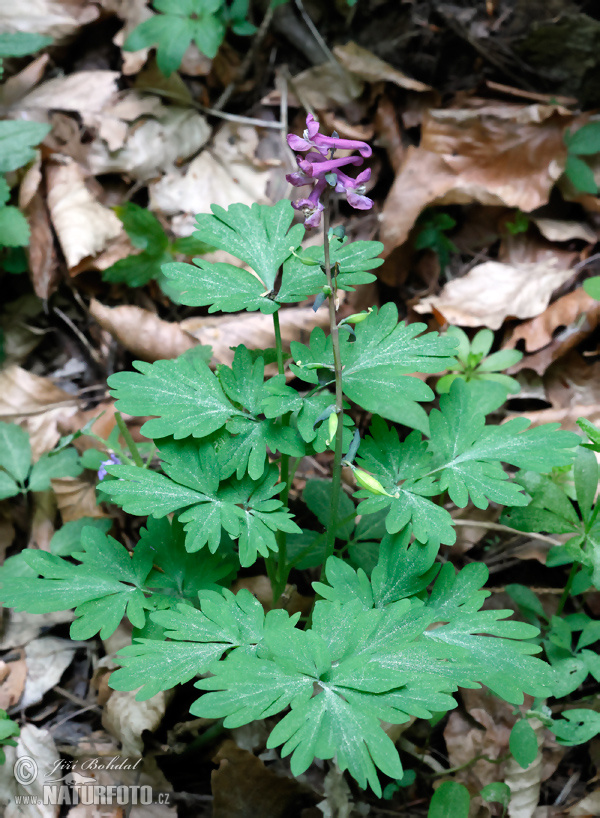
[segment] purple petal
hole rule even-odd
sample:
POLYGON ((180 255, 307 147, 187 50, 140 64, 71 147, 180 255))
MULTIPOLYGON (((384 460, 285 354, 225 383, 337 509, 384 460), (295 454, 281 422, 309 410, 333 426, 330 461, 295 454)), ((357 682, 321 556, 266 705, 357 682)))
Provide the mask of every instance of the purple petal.
POLYGON ((313 147, 311 143, 300 137, 295 134, 287 134, 287 140, 288 144, 292 150, 297 151, 306 151, 313 147))
POLYGON ((321 134, 317 134, 314 139, 314 142, 317 147, 324 147, 336 149, 353 150, 358 150, 363 158, 369 158, 372 154, 372 149, 366 142, 355 140, 349 140, 325 136, 321 134))
POLYGON ((359 165, 363 162, 362 158, 354 156, 336 159, 311 162, 306 159, 297 161, 299 165, 304 172, 313 177, 322 177, 333 170, 346 165, 359 165))
POLYGON ((315 228, 319 226, 321 221, 321 212, 325 209, 322 205, 306 218, 304 222, 305 227, 310 228, 315 228))
POLYGON ((349 190, 347 192, 347 201, 353 208, 361 210, 366 210, 371 209, 373 205, 373 201, 369 198, 365 196, 349 190))
POLYGON ((312 184, 314 180, 302 171, 299 171, 294 173, 286 175, 286 180, 291 184, 296 187, 300 187, 312 184))
POLYGON ((306 119, 306 129, 308 133, 309 139, 312 141, 317 133, 318 135, 320 124, 319 126, 319 122, 314 119, 313 115, 309 113, 306 119))

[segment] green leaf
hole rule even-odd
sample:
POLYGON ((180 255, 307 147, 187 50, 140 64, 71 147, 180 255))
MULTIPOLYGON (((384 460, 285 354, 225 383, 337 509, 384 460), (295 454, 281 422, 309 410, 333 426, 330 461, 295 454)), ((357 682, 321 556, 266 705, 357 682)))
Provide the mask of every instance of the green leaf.
POLYGON ((569 153, 580 155, 592 155, 600 153, 600 122, 590 122, 580 128, 574 133, 569 133, 568 144, 568 149, 569 153))
POLYGON ((4 468, 16 481, 22 484, 25 482, 31 466, 31 449, 27 432, 16 424, 0 422, 0 467, 4 468))
POLYGON ((563 711, 559 720, 553 721, 549 728, 556 736, 560 744, 568 746, 573 746, 581 744, 586 744, 600 732, 600 714, 590 709, 580 708, 563 711))
POLYGON ((161 275, 161 267, 166 260, 170 260, 168 253, 157 256, 143 252, 119 260, 102 272, 102 277, 104 281, 124 283, 131 287, 141 287, 161 275))
POLYGON ((0 500, 18 495, 22 490, 21 488, 10 475, 3 471, 0 471, 0 500))
POLYGON ((577 190, 581 192, 590 194, 597 195, 598 189, 592 169, 585 161, 568 152, 565 168, 565 174, 577 190))
POLYGON ((32 467, 28 482, 28 488, 32 491, 42 491, 51 488, 51 479, 65 477, 78 477, 83 470, 78 453, 74 448, 67 448, 55 453, 50 452, 41 456, 37 462, 32 467))
POLYGON ((526 508, 511 508, 504 511, 501 522, 521 531, 559 533, 583 533, 582 523, 571 502, 561 487, 545 476, 527 472, 520 472, 516 479, 527 491, 531 497, 531 503, 526 508))
POLYGON ((225 25, 215 16, 204 15, 201 19, 194 21, 193 26, 193 38, 200 52, 206 55, 209 59, 213 59, 216 55, 225 35, 225 25))
POLYGON ((273 206, 254 204, 250 207, 242 204, 231 205, 227 210, 216 205, 211 206, 212 214, 201 214, 197 216, 197 232, 193 235, 200 240, 230 253, 250 265, 262 283, 262 292, 272 291, 280 267, 300 244, 304 235, 304 227, 298 224, 289 229, 295 214, 290 202, 283 199, 273 206))
POLYGON ((503 809, 507 810, 511 797, 511 792, 510 788, 506 783, 500 782, 493 782, 483 787, 480 792, 481 797, 486 801, 500 803, 503 809))
POLYGON ((178 16, 174 14, 161 14, 144 21, 137 26, 128 36, 123 46, 125 51, 136 51, 155 45, 157 46, 157 64, 160 71, 168 77, 179 68, 186 50, 192 40, 191 22, 188 18, 178 16))
POLYGON ((217 311, 228 312, 237 312, 243 310, 254 311, 258 310, 268 314, 276 311, 279 307, 274 301, 267 297, 268 293, 263 283, 254 275, 248 271, 227 263, 217 262, 213 263, 195 258, 193 265, 181 262, 164 263, 162 270, 168 280, 170 286, 176 294, 179 303, 191 306, 209 306, 209 314, 217 311))
POLYGON ((146 251, 151 255, 158 256, 162 255, 168 246, 168 239, 162 226, 154 214, 149 210, 132 203, 128 202, 123 205, 114 208, 115 213, 121 221, 132 243, 136 248, 146 251))
POLYGON ((81 550, 81 540, 83 528, 87 526, 91 526, 97 528, 105 534, 112 528, 112 518, 101 518, 83 517, 79 519, 65 523, 55 532, 50 541, 50 553, 61 557, 70 556, 75 552, 81 550))
POLYGON ((591 297, 597 300, 600 300, 600 276, 595 276, 588 279, 583 283, 583 287, 586 293, 591 297))
POLYGON ((587 524, 590 520, 595 497, 598 486, 598 474, 599 476, 598 464, 595 454, 591 451, 583 447, 578 447, 574 465, 574 477, 576 494, 580 512, 584 522, 587 524))
POLYGON ((216 376, 212 373, 202 356, 192 349, 175 360, 160 360, 153 364, 136 361, 132 364, 141 374, 130 372, 122 372, 111 375, 108 382, 117 401, 116 409, 131 415, 159 415, 158 419, 147 421, 142 428, 142 434, 151 437, 163 437, 173 434, 177 439, 189 436, 204 437, 223 427, 231 417, 243 413, 234 408, 225 395, 216 376))
POLYGON ((470 797, 469 792, 464 785, 453 781, 445 781, 435 791, 431 801, 427 815, 427 818, 468 818, 470 805, 470 797))
POLYGON ((52 38, 35 33, 24 32, 0 33, 0 57, 22 57, 36 52, 53 42, 52 38))
MULTIPOLYGON (((418 422, 426 423, 426 416, 422 409, 415 405, 415 401, 427 401, 433 399, 433 392, 425 383, 413 377, 405 377, 411 372, 436 372, 449 366, 455 360, 450 357, 455 346, 453 339, 442 338, 436 333, 429 333, 416 338, 425 328, 424 324, 412 324, 407 326, 402 322, 398 323, 397 307, 391 302, 372 312, 366 320, 356 326, 356 338, 353 342, 343 334, 340 338, 341 355, 343 370, 343 389, 346 396, 368 410, 400 423, 404 423, 418 417, 418 422)), ((309 347, 293 341, 290 348, 297 364, 290 367, 302 380, 315 384, 319 383, 317 371, 313 368, 306 369, 306 365, 322 364, 324 368, 333 371, 333 356, 331 338, 326 338, 320 327, 312 330, 309 347)))
POLYGON ((29 576, 4 578, 0 587, 0 599, 5 606, 34 613, 46 613, 75 607, 76 619, 71 626, 71 638, 76 639, 87 639, 99 631, 101 638, 106 638, 114 632, 125 614, 135 627, 143 627, 145 620, 145 597, 143 591, 144 582, 152 566, 152 559, 146 548, 136 548, 132 558, 121 544, 98 529, 87 526, 83 529, 81 540, 84 550, 73 555, 81 564, 75 565, 62 558, 40 551, 27 549, 23 554, 24 561, 42 578, 33 578, 29 576))
POLYGON ((511 731, 509 742, 509 747, 512 754, 515 759, 520 766, 525 770, 536 759, 538 752, 538 743, 536 734, 527 719, 521 719, 516 722, 511 731))
POLYGON ((5 120, 0 122, 0 173, 5 173, 19 168, 36 158, 33 148, 41 142, 50 130, 50 126, 42 123, 18 120, 19 121, 5 120))
MULTIPOLYGON (((282 303, 298 302, 322 292, 323 286, 328 284, 324 270, 324 246, 311 246, 298 253, 290 256, 284 264, 281 287, 276 297, 277 302, 282 303)), ((337 283, 339 289, 354 291, 354 285, 372 282, 376 277, 367 272, 380 266, 384 262, 379 256, 384 246, 379 242, 365 241, 343 242, 332 237, 330 241, 330 264, 338 268, 337 283)))
MULTIPOLYGON (((302 496, 309 510, 313 512, 323 527, 327 529, 332 525, 331 514, 332 480, 308 480, 306 484, 302 496)), ((350 517, 343 525, 339 525, 336 530, 336 537, 346 540, 350 539, 354 525, 355 507, 350 498, 343 492, 340 493, 337 519, 343 521, 350 517)))
POLYGON ((233 657, 238 649, 248 656, 255 655, 263 642, 265 634, 275 628, 288 635, 299 616, 290 617, 279 609, 265 614, 261 605, 248 590, 243 589, 236 595, 224 589, 219 593, 212 591, 201 591, 200 596, 201 612, 183 603, 176 610, 151 613, 151 619, 165 629, 168 642, 146 639, 136 639, 132 645, 121 650, 118 655, 122 667, 110 676, 110 686, 117 690, 133 690, 141 688, 136 697, 139 701, 148 699, 160 691, 169 689, 207 671, 214 661, 230 650, 233 657))
POLYGON ((23 247, 28 245, 30 236, 30 232, 29 225, 26 218, 17 207, 9 206, 0 207, 0 246, 11 247, 23 247))

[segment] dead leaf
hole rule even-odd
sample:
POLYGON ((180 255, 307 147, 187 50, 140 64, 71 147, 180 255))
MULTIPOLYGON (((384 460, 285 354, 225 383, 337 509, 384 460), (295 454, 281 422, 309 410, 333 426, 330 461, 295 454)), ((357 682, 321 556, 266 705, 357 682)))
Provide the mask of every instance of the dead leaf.
POLYGON ((385 149, 394 173, 398 173, 404 160, 405 150, 402 139, 402 133, 395 107, 390 98, 386 95, 382 95, 378 102, 375 118, 375 126, 377 134, 377 144, 385 149))
POLYGON ((406 90, 421 92, 432 91, 431 86, 411 78, 378 57, 370 51, 360 46, 356 42, 351 41, 343 46, 335 46, 332 51, 344 67, 364 81, 374 83, 384 81, 390 82, 406 90))
POLYGON ((29 266, 29 271, 35 293, 40 299, 47 300, 57 288, 59 280, 58 260, 54 240, 49 211, 44 197, 37 191, 30 201, 26 209, 31 232, 28 250, 29 266))
MULTIPOLYGON (((258 313, 253 313, 218 316, 192 317, 181 322, 180 326, 203 344, 213 346, 213 362, 231 365, 234 353, 231 348, 243 343, 262 349, 273 346, 275 341, 272 316, 258 313)), ((328 316, 325 310, 320 310, 316 313, 309 307, 293 307, 279 311, 283 347, 289 349, 290 341, 295 340, 307 343, 310 333, 315 326, 328 327, 328 316)))
MULTIPOLYGON (((36 727, 32 724, 25 724, 21 729, 20 736, 15 739, 17 743, 16 747, 9 746, 5 748, 6 763, 0 767, 0 804, 4 805, 3 818, 58 818, 60 805, 55 806, 44 804, 43 797, 44 774, 55 768, 60 759, 60 756, 50 732, 36 727), (16 760, 24 757, 35 760, 39 773, 28 786, 20 785, 13 774, 16 760), (19 805, 14 801, 17 796, 26 796, 30 802, 26 805, 19 805)), ((26 761, 23 768, 32 770, 26 761)))
POLYGON ((18 422, 29 432, 34 461, 55 446, 60 436, 57 426, 61 420, 74 414, 77 410, 78 400, 68 393, 58 387, 48 378, 38 376, 13 364, 0 371, 0 420, 7 422, 18 422))
POLYGON ((42 54, 30 63, 22 70, 8 79, 0 87, 0 102, 4 107, 8 108, 14 105, 37 84, 43 77, 49 58, 49 54, 42 54))
MULTIPOLYGON (((122 47, 129 34, 142 22, 154 16, 152 12, 148 7, 146 0, 101 0, 102 8, 117 15, 126 24, 117 33, 113 39, 115 45, 122 47)), ((135 52, 121 51, 123 61, 122 70, 123 74, 127 76, 137 73, 143 66, 151 49, 147 48, 135 52)))
POLYGON ((2 679, 0 686, 0 708, 7 710, 17 704, 22 695, 27 675, 27 665, 24 658, 20 658, 7 663, 0 661, 0 672, 2 679))
POLYGON ((571 350, 568 354, 553 364, 545 373, 544 382, 547 397, 554 408, 568 408, 572 405, 587 405, 591 406, 600 405, 600 360, 589 364, 576 350, 571 350))
POLYGON ((49 542, 55 531, 54 524, 57 506, 54 491, 50 490, 32 493, 33 499, 30 522, 30 532, 28 548, 35 548, 49 552, 49 542))
POLYGON ((403 165, 394 182, 383 208, 381 236, 386 255, 405 242, 419 214, 428 206, 444 204, 464 204, 476 201, 486 205, 503 205, 529 212, 547 203, 551 189, 562 172, 567 157, 562 134, 573 118, 564 108, 548 105, 518 105, 506 103, 491 104, 474 100, 472 108, 431 110, 424 116, 420 147, 409 147, 403 165))
POLYGON ((284 818, 299 813, 302 805, 309 807, 317 801, 312 790, 305 785, 291 778, 280 776, 265 767, 262 761, 246 750, 241 749, 232 740, 225 740, 212 760, 220 766, 211 773, 213 800, 213 818, 284 818))
POLYGON ((135 699, 135 691, 114 691, 108 700, 102 714, 102 724, 107 731, 121 742, 123 755, 141 756, 144 745, 142 734, 145 730, 154 731, 160 726, 168 702, 172 695, 173 691, 161 692, 151 698, 141 702, 135 699))
MULTIPOLYGON (((517 326, 512 332, 504 347, 509 348, 515 348, 522 339, 525 343, 526 352, 535 352, 545 347, 554 340, 556 331, 561 327, 571 330, 569 334, 574 341, 573 346, 577 344, 593 331, 600 322, 600 302, 592 298, 580 287, 572 292, 559 298, 538 316, 517 326)), ((525 357, 519 365, 519 369, 527 367, 529 358, 525 357)), ((562 347, 561 354, 567 351, 562 347)))
POLYGON ((37 637, 44 630, 56 624, 70 623, 74 617, 73 610, 55 612, 44 614, 30 614, 26 612, 18 612, 12 609, 3 609, 1 618, 0 637, 0 650, 7 650, 11 648, 24 646, 37 637))
POLYGON ((430 313, 434 309, 441 314, 448 323, 472 327, 483 326, 498 330, 507 317, 528 318, 538 315, 547 307, 553 292, 573 276, 573 270, 560 265, 558 259, 551 259, 543 262, 508 264, 496 261, 488 261, 474 267, 464 276, 447 282, 439 295, 426 298, 413 308, 419 313, 430 313))
POLYGON ((577 239, 593 244, 598 241, 598 236, 592 227, 585 222, 581 222, 572 220, 563 220, 547 218, 532 217, 531 219, 538 228, 543 236, 550 241, 557 242, 565 242, 577 239))
POLYGON ((48 165, 46 172, 48 192, 47 200, 52 222, 62 248, 68 267, 72 268, 85 257, 95 255, 105 248, 109 240, 113 239, 123 230, 121 222, 112 210, 100 204, 92 195, 86 186, 83 172, 80 166, 71 160, 66 160, 64 164, 48 165))
POLYGON ((521 412, 517 414, 508 414, 506 421, 514 417, 522 417, 528 419, 533 427, 549 423, 559 423, 563 429, 573 431, 581 434, 581 431, 577 425, 576 420, 581 417, 585 418, 596 425, 600 424, 600 405, 596 404, 591 405, 587 404, 576 404, 563 408, 555 408, 521 412))
MULTIPOLYGON (((308 107, 318 111, 347 105, 362 94, 364 87, 364 83, 354 75, 346 70, 339 62, 331 60, 307 69, 289 80, 290 91, 304 107, 308 107)), ((263 103, 269 104, 270 99, 276 100, 276 95, 271 94, 263 103)))
POLYGON ((600 815, 600 790, 596 790, 578 801, 566 810, 567 814, 576 818, 593 818, 596 816, 600 815))
POLYGON ((150 208, 168 214, 184 212, 194 214, 210 212, 210 206, 216 204, 226 208, 237 202, 250 205, 255 202, 270 203, 266 193, 266 187, 270 178, 272 162, 257 160, 256 153, 259 143, 259 137, 255 127, 246 125, 235 125, 227 123, 216 134, 213 145, 200 153, 185 170, 168 172, 163 178, 149 186, 150 208))
POLYGON ((78 31, 80 27, 89 24, 98 18, 99 11, 96 5, 77 0, 19 0, 13 3, 3 3, 0 9, 0 29, 4 32, 20 32, 40 34, 51 37, 55 40, 61 40, 78 31))
POLYGON ((122 306, 113 308, 107 307, 94 299, 91 300, 89 310, 92 317, 121 344, 136 357, 151 362, 166 358, 175 358, 200 343, 190 334, 183 329, 180 324, 160 319, 157 315, 137 306, 122 306))
POLYGON ((25 657, 27 665, 27 677, 23 694, 19 705, 24 709, 41 701, 44 695, 59 682, 63 674, 72 661, 76 650, 76 644, 70 640, 49 636, 44 636, 29 643, 25 648, 25 657))
MULTIPOLYGON (((158 105, 153 101, 154 116, 140 119, 129 129, 122 145, 118 150, 112 150, 100 135, 90 144, 87 153, 87 165, 93 175, 124 172, 132 179, 144 181, 156 176, 197 152, 210 139, 211 129, 203 115, 189 108, 158 105)), ((123 107, 114 106, 112 129, 116 120, 132 114, 123 107)), ((127 98, 130 104, 135 97, 130 94, 127 98)), ((105 130, 105 135, 110 138, 109 132, 105 130)))
POLYGON ((20 110, 37 114, 51 110, 72 111, 80 114, 85 124, 92 124, 97 120, 91 115, 98 115, 110 100, 114 98, 118 90, 117 82, 120 77, 120 72, 103 70, 88 70, 75 72, 54 78, 44 82, 21 99, 18 106, 20 110))
POLYGON ((4 356, 3 365, 8 366, 21 363, 41 341, 44 335, 44 330, 35 330, 28 322, 38 317, 43 307, 38 297, 31 294, 21 297, 7 304, 0 317, 0 327, 2 328, 4 345, 4 356))
POLYGON ((96 475, 89 479, 84 476, 73 478, 68 477, 51 480, 53 490, 56 496, 57 504, 63 523, 79 519, 83 517, 104 517, 111 516, 96 501, 96 493, 95 488, 97 481, 96 475))

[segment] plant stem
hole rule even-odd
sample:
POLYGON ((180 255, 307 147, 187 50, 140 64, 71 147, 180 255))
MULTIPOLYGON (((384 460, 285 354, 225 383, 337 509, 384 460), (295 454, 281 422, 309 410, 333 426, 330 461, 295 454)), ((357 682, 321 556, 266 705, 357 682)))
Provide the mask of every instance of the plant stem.
MULTIPOLYGON (((274 602, 279 598, 285 586, 289 572, 287 564, 287 553, 286 532, 279 529, 276 536, 278 547, 278 559, 276 572, 274 572, 273 597, 274 602)), ((280 479, 284 486, 281 498, 283 505, 287 507, 291 481, 289 470, 289 455, 282 453, 280 461, 280 479)), ((273 322, 276 346, 278 369, 279 375, 284 375, 284 361, 279 314, 277 310, 273 315, 273 322)), ((282 417, 281 422, 285 423, 282 417)))
POLYGON ((458 526, 478 528, 528 536, 532 539, 548 543, 553 546, 559 546, 564 544, 559 541, 549 536, 533 532, 525 532, 502 524, 489 521, 470 520, 464 519, 453 519, 453 525, 458 526))
POLYGON ((120 412, 115 411, 115 420, 118 427, 130 452, 131 455, 136 466, 143 468, 146 466, 140 454, 137 446, 120 412))
POLYGON ((569 595, 577 572, 579 568, 579 562, 573 562, 566 584, 559 601, 556 613, 556 616, 560 616, 562 613, 569 595))
POLYGON ((328 299, 330 331, 332 342, 335 377, 335 410, 338 416, 338 423, 335 439, 334 458, 332 472, 331 518, 327 533, 327 544, 322 573, 329 557, 333 555, 335 544, 335 534, 337 525, 339 502, 341 487, 341 471, 343 432, 343 411, 342 370, 338 326, 336 312, 337 283, 332 275, 330 258, 329 235, 330 220, 329 205, 330 192, 328 187, 323 196, 324 208, 323 214, 324 230, 324 261, 325 271, 330 292, 328 299))

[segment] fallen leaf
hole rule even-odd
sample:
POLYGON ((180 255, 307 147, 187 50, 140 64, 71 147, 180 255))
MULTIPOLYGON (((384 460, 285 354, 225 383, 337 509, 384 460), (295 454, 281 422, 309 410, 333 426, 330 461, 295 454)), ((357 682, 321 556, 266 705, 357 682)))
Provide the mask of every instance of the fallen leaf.
POLYGON ((55 40, 61 40, 78 31, 80 27, 89 24, 98 18, 99 10, 96 5, 76 0, 22 0, 12 3, 3 3, 0 9, 0 29, 4 32, 17 32, 34 33, 52 37, 55 40))
POLYGON ((446 204, 465 204, 476 201, 486 205, 503 205, 529 212, 547 203, 552 187, 562 172, 567 157, 562 135, 573 116, 558 106, 536 104, 527 106, 504 103, 491 104, 474 100, 472 108, 431 110, 424 116, 420 147, 409 147, 403 165, 387 197, 382 214, 381 239, 384 244, 386 255, 405 242, 419 214, 428 206, 446 204))
POLYGON ((390 82, 406 90, 421 92, 432 91, 431 86, 409 77, 388 63, 382 60, 370 51, 360 46, 356 42, 351 41, 342 46, 333 47, 333 53, 344 67, 364 81, 374 83, 384 81, 390 82))
MULTIPOLYGON (((560 297, 538 316, 515 327, 504 347, 509 348, 515 348, 519 342, 524 340, 526 352, 535 352, 545 347, 553 341, 557 330, 561 327, 572 329, 571 336, 574 340, 573 346, 577 344, 593 331, 600 322, 600 302, 592 298, 580 287, 568 294, 560 297)), ((527 367, 528 358, 526 357, 520 362, 519 369, 527 367)), ((563 347, 560 354, 565 353, 563 347)))
POLYGON ((488 261, 474 267, 463 277, 453 279, 446 283, 439 295, 426 298, 413 308, 419 313, 427 313, 435 309, 448 323, 472 327, 483 326, 498 330, 507 317, 528 318, 538 315, 547 307, 553 292, 573 276, 574 271, 559 264, 557 259, 549 259, 544 262, 509 264, 496 261, 488 261))
POLYGON ((569 807, 566 811, 568 815, 573 816, 573 818, 593 818, 596 816, 600 815, 600 790, 595 790, 569 807))
POLYGON ((44 330, 36 330, 27 322, 38 317, 42 309, 41 301, 35 296, 30 294, 21 297, 5 305, 4 310, 0 316, 0 325, 2 329, 4 346, 4 354, 3 365, 8 366, 21 363, 36 347, 44 337, 44 330))
POLYGON ((543 236, 550 241, 557 242, 565 242, 577 239, 593 244, 598 241, 598 236, 592 227, 585 222, 581 222, 572 220, 563 220, 546 218, 532 217, 530 218, 538 228, 543 236))
POLYGON ((0 661, 0 672, 2 679, 0 686, 0 708, 7 710, 17 704, 22 695, 25 684, 27 673, 27 665, 24 658, 20 658, 7 663, 0 661))
POLYGON ((96 501, 96 492, 95 488, 97 481, 96 475, 87 479, 85 471, 81 477, 72 478, 68 477, 51 480, 53 490, 56 496, 57 504, 63 523, 80 519, 82 517, 104 517, 111 516, 96 501))
POLYGON ((151 362, 161 359, 177 357, 200 342, 183 329, 180 324, 163 320, 153 313, 140 307, 127 305, 113 308, 107 307, 93 298, 89 307, 90 315, 121 344, 136 357, 151 362))
POLYGON ((96 120, 90 115, 98 115, 110 100, 114 98, 118 90, 119 72, 103 70, 85 70, 59 76, 44 82, 20 100, 18 109, 27 112, 35 112, 37 120, 40 112, 47 112, 51 110, 73 111, 80 114, 85 124, 93 124, 96 120))
POLYGON ((562 408, 555 408, 520 412, 517 415, 512 413, 507 416, 506 420, 516 417, 522 417, 528 419, 533 427, 549 423, 559 423, 563 429, 573 431, 582 434, 576 422, 578 418, 583 417, 596 425, 600 424, 600 405, 596 404, 591 405, 587 404, 575 404, 568 407, 562 408))
POLYGON ((34 87, 39 83, 43 76, 49 59, 49 54, 41 54, 18 73, 12 76, 4 82, 0 88, 0 103, 6 108, 13 106, 34 87))
POLYGON ((53 448, 60 438, 58 423, 77 412, 78 400, 70 394, 56 386, 49 378, 41 377, 13 364, 0 371, 0 420, 7 422, 18 422, 29 432, 34 461, 53 448))
POLYGON ((54 524, 57 508, 55 496, 53 491, 49 489, 50 490, 32 493, 32 504, 30 520, 30 530, 28 548, 35 548, 49 552, 49 542, 55 531, 54 524))
POLYGON ((122 223, 111 209, 103 206, 92 195, 86 187, 84 173, 80 166, 71 160, 66 160, 64 164, 55 164, 47 167, 46 174, 48 193, 47 198, 51 219, 65 257, 68 267, 72 268, 85 257, 95 255, 104 249, 109 241, 117 236, 122 230, 122 223))
POLYGON ((35 294, 43 300, 47 300, 57 288, 59 280, 59 269, 49 211, 44 197, 37 191, 26 206, 26 213, 30 227, 30 239, 28 249, 29 271, 35 294))
POLYGON ((140 702, 135 699, 135 691, 114 691, 108 700, 102 714, 102 725, 109 733, 120 741, 123 755, 141 756, 144 745, 142 734, 145 730, 154 731, 160 726, 168 701, 172 695, 172 691, 162 692, 145 701, 140 702))
POLYGON ((377 144, 385 149, 394 173, 399 173, 405 154, 405 150, 402 138, 402 133, 395 106, 388 96, 382 95, 378 102, 375 118, 375 126, 377 134, 377 144))
MULTIPOLYGON (((140 23, 154 16, 152 12, 148 7, 146 0, 100 0, 102 8, 115 14, 126 23, 117 33, 113 39, 113 43, 121 48, 129 35, 140 23)), ((123 74, 127 76, 137 73, 143 66, 151 49, 147 48, 134 52, 120 50, 123 62, 122 69, 123 74)))
POLYGON ((571 350, 568 354, 553 364, 545 373, 544 382, 547 398, 554 408, 568 408, 573 405, 586 405, 593 406, 600 405, 600 360, 589 364, 576 350, 571 350))
MULTIPOLYGON (((87 166, 93 175, 124 172, 132 179, 145 181, 159 175, 197 152, 211 136, 211 129, 204 116, 191 109, 172 106, 157 105, 153 102, 155 115, 138 120, 130 127, 122 145, 118 150, 111 150, 106 141, 100 136, 93 140, 87 151, 87 166)), ((119 117, 113 116, 113 120, 123 117, 128 113, 124 107, 114 107, 119 117)), ((130 94, 129 103, 133 99, 130 94)))
POLYGON ((72 661, 76 650, 76 644, 70 640, 49 636, 45 636, 30 642, 25 648, 25 658, 27 665, 27 677, 23 694, 19 705, 24 709, 41 701, 44 695, 59 682, 63 674, 72 661))
POLYGON ((262 761, 246 750, 239 748, 232 740, 225 740, 212 760, 220 766, 210 774, 213 797, 213 818, 282 818, 299 813, 303 806, 308 807, 314 805, 316 801, 315 795, 309 787, 291 778, 280 776, 265 767, 262 761))
POLYGON ((58 818, 60 805, 49 805, 44 803, 43 795, 44 775, 55 767, 60 760, 60 756, 50 732, 36 727, 32 724, 25 724, 21 729, 20 736, 16 738, 17 747, 5 747, 6 763, 0 767, 0 804, 5 805, 3 814, 4 818, 58 818), (39 772, 26 787, 22 785, 16 780, 13 771, 18 760, 24 758, 22 770, 33 772, 31 763, 25 759, 34 759, 39 772), (15 801, 15 796, 26 797, 29 803, 18 805, 15 801))
MULTIPOLYGON (((362 95, 364 83, 354 75, 345 69, 339 62, 330 60, 305 70, 289 80, 290 91, 303 106, 317 110, 323 110, 345 106, 362 95)), ((263 104, 279 103, 280 96, 278 90, 262 100, 263 104)))
POLYGON ((36 639, 42 631, 54 625, 67 623, 73 621, 74 615, 71 610, 55 612, 44 614, 30 614, 26 612, 18 612, 12 609, 3 609, 1 618, 0 637, 0 650, 7 650, 12 648, 25 646, 34 639, 36 639))
POLYGON ((216 134, 213 145, 200 153, 185 170, 168 172, 163 178, 149 186, 150 208, 168 214, 184 212, 194 214, 210 212, 210 207, 215 204, 226 208, 237 202, 250 205, 255 202, 266 203, 270 201, 266 194, 266 188, 271 172, 271 163, 258 160, 255 155, 260 140, 255 127, 246 125, 237 126, 227 123, 216 134))

